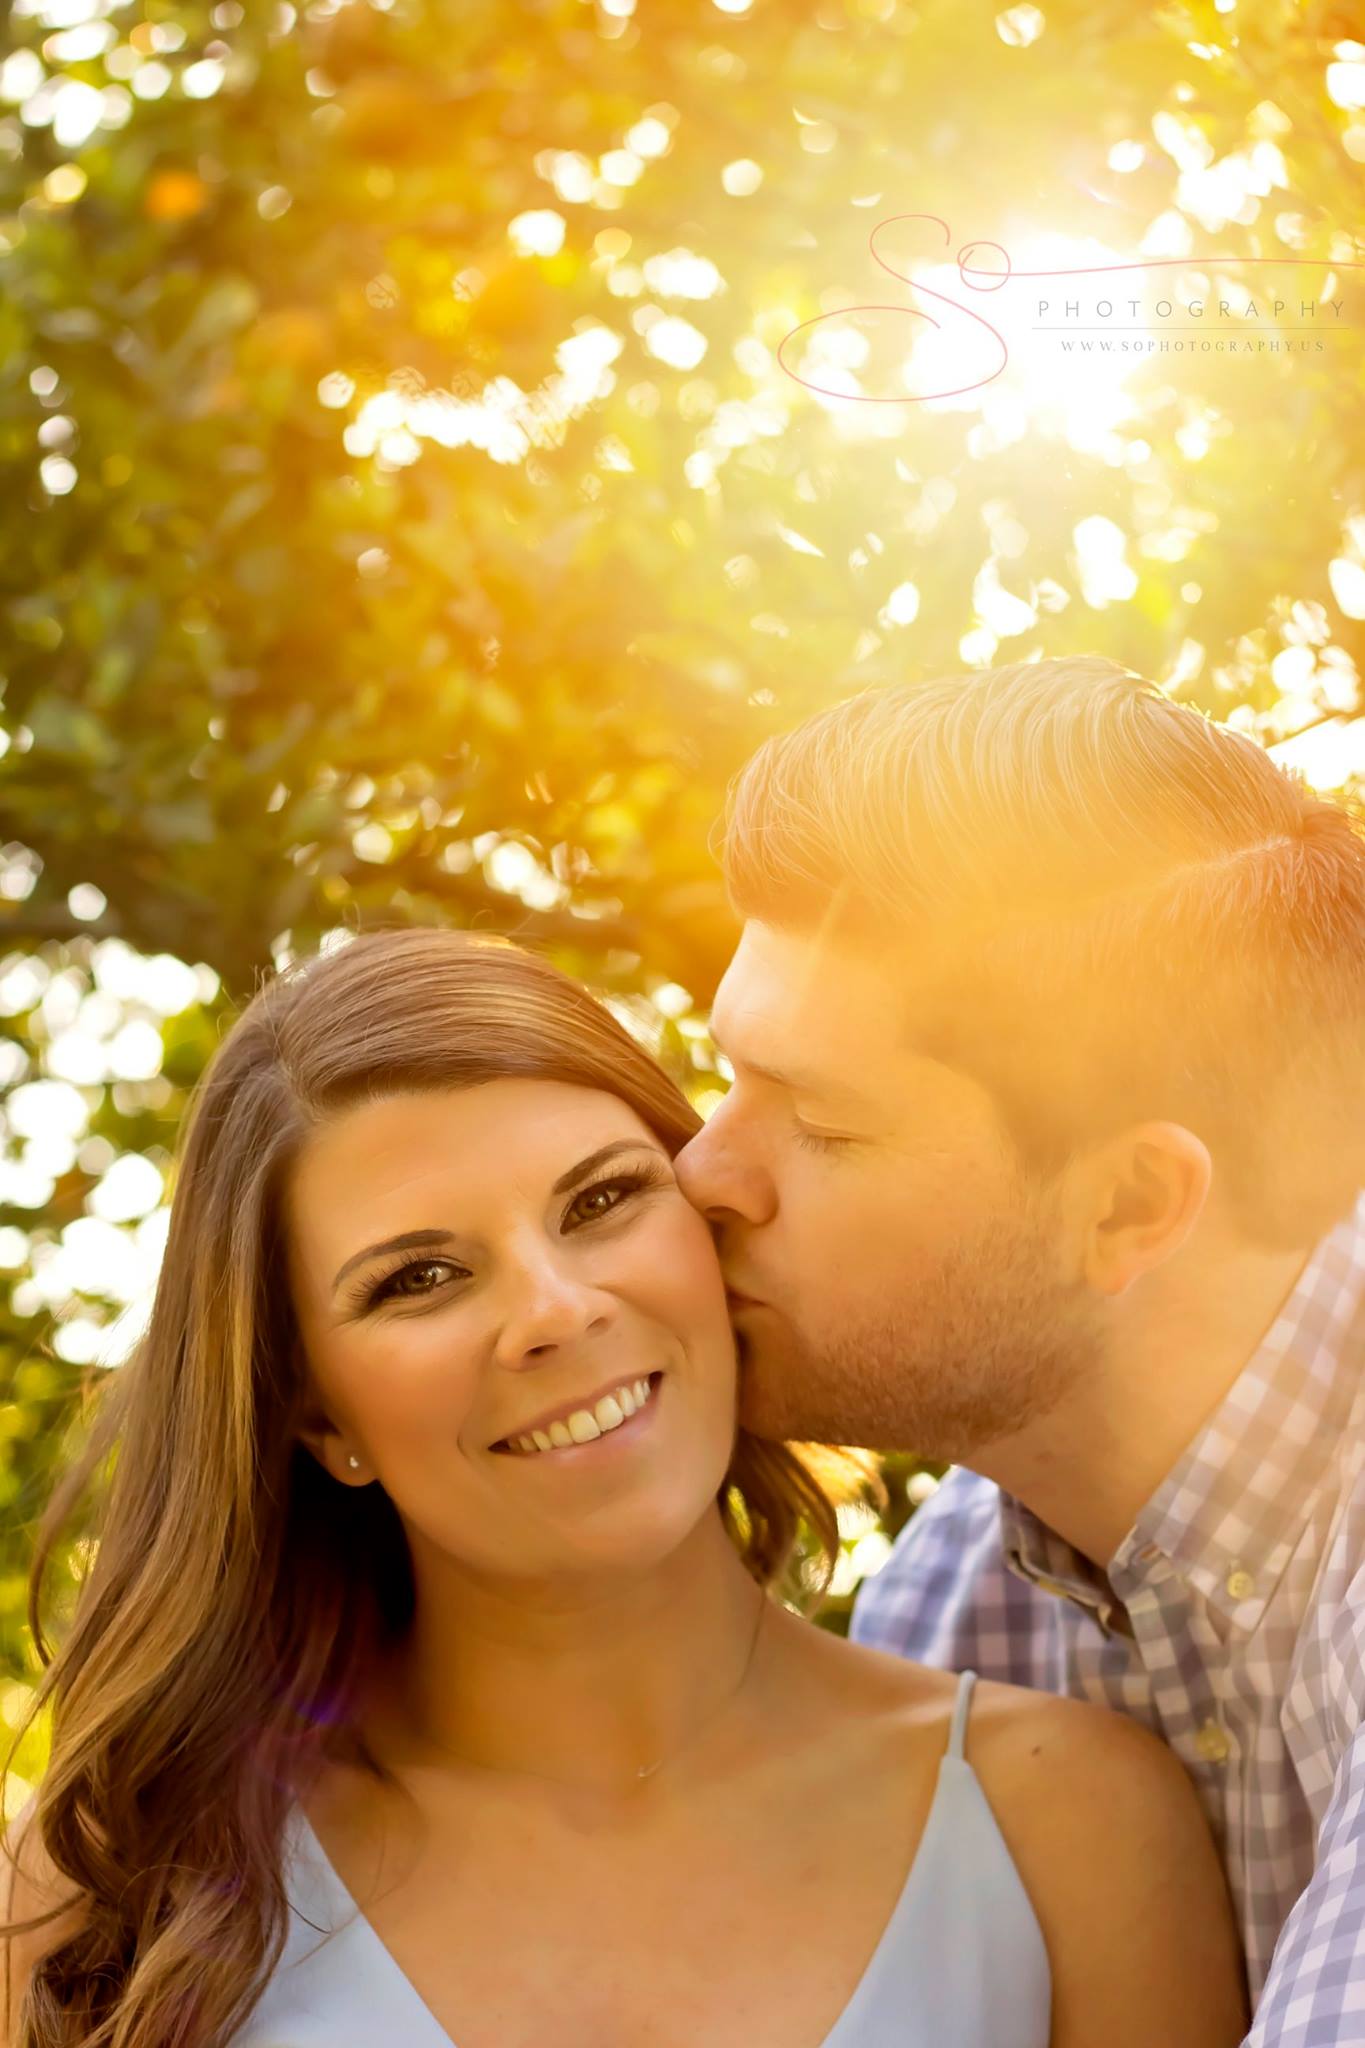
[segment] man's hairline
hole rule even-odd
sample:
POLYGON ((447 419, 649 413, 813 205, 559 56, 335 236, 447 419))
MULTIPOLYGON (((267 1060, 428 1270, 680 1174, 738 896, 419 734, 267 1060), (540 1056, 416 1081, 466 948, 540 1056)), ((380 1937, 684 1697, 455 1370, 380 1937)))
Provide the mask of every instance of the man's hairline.
MULTIPOLYGON (((758 926, 788 941, 808 942, 813 947, 831 941, 861 955, 877 969, 883 965, 875 947, 876 933, 848 918, 835 930, 836 906, 832 903, 831 910, 815 920, 794 915, 767 915, 741 909, 731 897, 731 906, 742 923, 741 935, 722 975, 722 981, 733 965, 749 925, 758 926)), ((995 1093, 973 1066, 945 1060, 906 1033, 892 1043, 891 1050, 929 1061, 983 1088, 994 1101, 995 1093)), ((794 1080, 786 1084, 797 1090, 803 1085, 830 1086, 812 1074, 805 1083, 794 1080)), ((710 1014, 711 1035, 723 1057, 731 1059, 717 1040, 714 1027, 715 1009, 714 999, 710 1014)), ((854 1090, 852 1099, 871 1105, 868 1097, 854 1090)), ((752 1065, 742 1060, 739 1065, 752 1065)))

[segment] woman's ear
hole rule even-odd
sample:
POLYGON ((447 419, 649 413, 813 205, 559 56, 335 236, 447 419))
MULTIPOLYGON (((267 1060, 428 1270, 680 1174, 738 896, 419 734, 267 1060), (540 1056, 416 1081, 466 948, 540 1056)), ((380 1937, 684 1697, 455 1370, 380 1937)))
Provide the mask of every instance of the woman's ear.
POLYGON ((316 1393, 301 1338, 296 1338, 293 1353, 295 1384, 300 1389, 293 1429, 294 1439, 304 1445, 328 1474, 343 1485, 362 1485, 368 1483, 374 1476, 366 1461, 351 1444, 327 1412, 316 1393))
POLYGON ((296 1440, 306 1447, 332 1478, 346 1485, 366 1485, 375 1477, 364 1458, 353 1449, 343 1433, 327 1420, 315 1426, 301 1426, 295 1432, 296 1440))

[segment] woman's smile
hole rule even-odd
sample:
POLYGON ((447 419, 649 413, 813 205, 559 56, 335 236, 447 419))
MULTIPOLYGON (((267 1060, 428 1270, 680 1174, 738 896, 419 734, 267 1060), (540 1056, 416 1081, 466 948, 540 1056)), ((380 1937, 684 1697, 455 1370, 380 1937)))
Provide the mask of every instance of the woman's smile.
POLYGON ((584 1453, 599 1453, 609 1445, 619 1448, 638 1442, 652 1427, 664 1374, 657 1372, 618 1384, 587 1404, 562 1406, 527 1431, 519 1431, 491 1446, 495 1452, 571 1465, 580 1464, 584 1453))

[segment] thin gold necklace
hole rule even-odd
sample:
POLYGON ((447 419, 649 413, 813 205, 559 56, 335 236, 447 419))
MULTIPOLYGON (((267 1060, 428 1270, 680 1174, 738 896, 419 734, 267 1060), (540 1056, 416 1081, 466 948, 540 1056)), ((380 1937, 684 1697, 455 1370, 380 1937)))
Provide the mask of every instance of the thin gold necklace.
MULTIPOLYGON (((736 1700, 752 1672, 765 1613, 769 1605, 767 1593, 760 1586, 753 1629, 744 1666, 736 1685, 675 1749, 651 1764, 639 1768, 628 1783, 638 1783, 651 1778, 685 1752, 736 1700)), ((443 1754, 469 1767, 500 1775, 527 1777, 575 1790, 603 1790, 554 1775, 506 1765, 490 1764, 456 1751, 427 1735, 426 1740, 443 1754)))

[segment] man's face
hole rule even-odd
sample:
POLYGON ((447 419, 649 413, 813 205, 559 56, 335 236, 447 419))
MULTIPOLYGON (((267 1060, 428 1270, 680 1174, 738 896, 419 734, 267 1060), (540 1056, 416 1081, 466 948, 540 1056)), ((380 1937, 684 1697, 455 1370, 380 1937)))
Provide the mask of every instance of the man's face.
POLYGON ((684 1193, 713 1220, 732 1303, 742 1362, 740 1421, 762 1436, 913 1450, 954 1462, 1047 1412, 1099 1352, 1096 1306, 1068 1253, 1058 1193, 1027 1178, 988 1093, 970 1077, 914 1050, 913 979, 893 945, 786 932, 750 921, 717 993, 711 1028, 735 1075, 729 1093, 674 1164, 684 1193))

